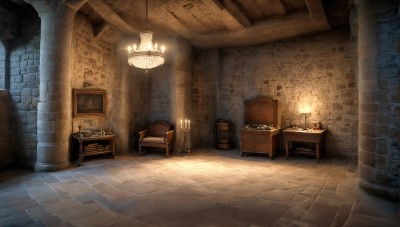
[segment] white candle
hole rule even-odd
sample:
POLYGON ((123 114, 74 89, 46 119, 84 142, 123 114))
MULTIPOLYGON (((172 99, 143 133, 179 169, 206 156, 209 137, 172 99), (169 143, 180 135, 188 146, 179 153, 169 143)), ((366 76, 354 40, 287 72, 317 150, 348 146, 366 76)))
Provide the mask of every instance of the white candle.
POLYGON ((187 120, 185 118, 185 129, 187 129, 187 120))
POLYGON ((188 122, 188 129, 190 129, 190 119, 188 122))
POLYGON ((183 120, 181 118, 180 123, 180 127, 182 130, 183 124, 183 120))

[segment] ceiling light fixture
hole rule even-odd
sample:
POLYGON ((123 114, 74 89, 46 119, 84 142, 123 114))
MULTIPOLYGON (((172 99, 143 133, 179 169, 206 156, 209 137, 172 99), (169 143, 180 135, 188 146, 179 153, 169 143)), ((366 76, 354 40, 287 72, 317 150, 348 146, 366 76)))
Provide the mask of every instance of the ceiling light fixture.
POLYGON ((132 66, 139 68, 145 69, 147 74, 147 71, 149 69, 157 67, 164 64, 165 60, 164 55, 165 49, 164 45, 159 47, 157 43, 153 45, 152 39, 153 33, 149 31, 147 26, 148 16, 148 1, 146 0, 146 31, 140 33, 140 37, 141 39, 139 47, 136 46, 136 44, 132 46, 128 46, 128 63, 132 66))

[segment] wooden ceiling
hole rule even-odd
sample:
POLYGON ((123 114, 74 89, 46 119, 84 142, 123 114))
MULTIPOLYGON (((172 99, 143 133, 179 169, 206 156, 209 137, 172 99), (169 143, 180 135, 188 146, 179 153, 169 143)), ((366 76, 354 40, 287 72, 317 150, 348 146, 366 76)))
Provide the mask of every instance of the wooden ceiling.
MULTIPOLYGON (((148 0, 148 30, 152 31, 155 37, 174 35, 183 37, 198 47, 225 47, 250 45, 276 41, 280 40, 328 30, 336 26, 348 24, 348 0, 148 0)), ((93 25, 95 35, 103 38, 111 42, 115 42, 126 36, 138 37, 140 31, 146 30, 145 16, 146 6, 146 0, 87 0, 79 12, 89 18, 93 25)), ((22 0, 7 0, 12 2, 21 4, 22 0)))
MULTIPOLYGON (((320 0, 148 0, 148 29, 154 32, 155 36, 168 35, 178 35, 190 41, 194 46, 203 47, 223 47, 251 45, 275 41, 328 30, 335 26, 348 23, 347 0, 326 1, 320 0)), ((110 31, 119 32, 125 35, 138 35, 140 31, 146 30, 145 15, 146 4, 144 0, 88 0, 80 11, 91 19, 96 28, 95 33, 99 35, 110 34, 110 31)))

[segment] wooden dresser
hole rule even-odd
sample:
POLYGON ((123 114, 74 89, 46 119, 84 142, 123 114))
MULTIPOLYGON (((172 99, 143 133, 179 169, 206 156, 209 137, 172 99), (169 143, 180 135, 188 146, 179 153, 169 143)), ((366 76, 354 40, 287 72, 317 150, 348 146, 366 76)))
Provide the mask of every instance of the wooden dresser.
POLYGON ((269 155, 270 159, 273 159, 274 155, 279 149, 281 128, 280 130, 280 115, 278 107, 278 101, 269 99, 268 97, 260 96, 254 99, 244 101, 244 121, 245 125, 240 129, 240 150, 242 156, 247 153, 264 153, 269 155))

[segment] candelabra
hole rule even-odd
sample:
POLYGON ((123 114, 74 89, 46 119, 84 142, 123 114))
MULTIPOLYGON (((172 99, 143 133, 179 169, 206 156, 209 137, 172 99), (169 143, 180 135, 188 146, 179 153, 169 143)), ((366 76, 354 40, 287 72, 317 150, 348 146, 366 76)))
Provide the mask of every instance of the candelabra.
POLYGON ((183 152, 184 153, 190 154, 190 120, 184 120, 184 123, 182 119, 180 122, 181 127, 180 128, 180 133, 183 134, 183 140, 181 148, 179 149, 179 153, 183 152))
POLYGON ((190 154, 190 129, 185 129, 181 128, 180 131, 183 135, 183 142, 181 148, 179 149, 179 153, 181 153, 181 152, 190 154))
POLYGON ((311 112, 303 112, 299 114, 303 116, 304 116, 305 119, 304 122, 305 120, 304 125, 304 130, 308 129, 307 128, 306 121, 307 117, 311 115, 311 112))

